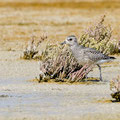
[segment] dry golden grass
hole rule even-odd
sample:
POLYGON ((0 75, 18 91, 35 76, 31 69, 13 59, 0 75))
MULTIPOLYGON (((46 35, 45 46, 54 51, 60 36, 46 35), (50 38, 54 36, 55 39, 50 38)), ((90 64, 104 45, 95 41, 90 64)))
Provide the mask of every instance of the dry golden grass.
POLYGON ((41 34, 45 33, 49 36, 50 42, 59 42, 64 40, 67 35, 74 34, 78 36, 79 37, 84 29, 88 28, 91 23, 95 24, 94 23, 94 21, 99 19, 101 15, 106 14, 107 16, 106 20, 106 24, 110 24, 112 27, 114 31, 113 33, 114 37, 118 39, 119 35, 120 27, 119 29, 120 20, 119 22, 120 16, 119 17, 120 7, 120 2, 116 1, 117 2, 111 2, 105 1, 101 2, 83 2, 80 0, 77 3, 72 0, 64 2, 60 2, 60 1, 56 2, 53 0, 49 3, 48 0, 44 1, 32 0, 27 1, 27 0, 21 2, 20 0, 17 1, 13 0, 6 0, 4 1, 0 0, 0 40, 1 38, 0 46, 1 50, 19 50, 23 49, 25 43, 30 39, 32 35, 37 35, 38 39, 41 34))

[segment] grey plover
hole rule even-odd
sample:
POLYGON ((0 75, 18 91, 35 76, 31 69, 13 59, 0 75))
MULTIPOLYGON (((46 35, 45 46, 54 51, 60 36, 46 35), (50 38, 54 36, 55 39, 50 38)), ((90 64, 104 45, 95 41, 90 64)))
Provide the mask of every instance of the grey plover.
POLYGON ((115 59, 115 57, 111 57, 104 54, 99 51, 92 48, 85 47, 81 45, 79 45, 78 41, 77 43, 77 38, 73 35, 69 35, 71 36, 68 36, 66 40, 62 43, 60 44, 64 45, 62 44, 67 44, 70 48, 73 54, 73 55, 80 64, 83 65, 87 64, 88 65, 97 65, 99 69, 100 73, 100 79, 102 82, 102 77, 101 68, 100 64, 111 61, 111 60, 115 59))

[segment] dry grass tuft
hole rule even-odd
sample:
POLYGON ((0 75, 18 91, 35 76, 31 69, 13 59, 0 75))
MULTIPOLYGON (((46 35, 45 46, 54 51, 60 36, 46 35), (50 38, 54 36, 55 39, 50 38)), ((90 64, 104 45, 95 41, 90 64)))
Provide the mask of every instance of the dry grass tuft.
POLYGON ((120 102, 120 76, 118 76, 118 77, 112 80, 111 79, 110 86, 110 90, 113 92, 111 94, 112 98, 117 99, 115 100, 120 102))
POLYGON ((109 54, 117 53, 119 52, 119 48, 118 41, 116 43, 116 41, 112 39, 112 30, 110 26, 108 26, 104 25, 105 17, 107 16, 103 15, 105 16, 102 16, 99 22, 97 22, 93 25, 88 28, 81 37, 79 43, 84 46, 87 47, 94 48, 102 52, 103 53, 108 55, 109 54))
POLYGON ((39 52, 38 47, 39 47, 41 42, 45 41, 47 38, 47 36, 40 36, 40 40, 36 42, 35 37, 36 36, 32 36, 32 40, 28 42, 28 43, 24 51, 23 52, 23 57, 21 58, 29 60, 32 59, 34 59, 36 54, 39 52))
POLYGON ((40 65, 40 75, 39 82, 44 81, 49 81, 47 80, 52 79, 57 82, 78 82, 82 80, 85 76, 85 75, 89 73, 91 69, 89 68, 91 67, 86 65, 82 67, 76 60, 72 55, 71 51, 69 51, 68 47, 66 47, 58 45, 48 45, 46 48, 45 52, 43 52, 42 57, 42 63, 40 65))

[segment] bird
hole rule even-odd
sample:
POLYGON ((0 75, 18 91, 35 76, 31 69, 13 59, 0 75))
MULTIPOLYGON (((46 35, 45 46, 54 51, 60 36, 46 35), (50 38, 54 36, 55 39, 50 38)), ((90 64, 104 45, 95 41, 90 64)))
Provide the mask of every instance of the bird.
POLYGON ((71 35, 67 37, 65 41, 61 43, 61 45, 66 44, 67 44, 72 52, 72 54, 79 63, 79 64, 83 66, 87 64, 88 65, 97 65, 99 69, 100 79, 100 81, 103 81, 102 76, 101 68, 100 64, 112 61, 112 60, 116 59, 115 57, 111 57, 104 54, 97 50, 93 48, 85 47, 81 45, 79 45, 77 38, 75 35, 71 35))

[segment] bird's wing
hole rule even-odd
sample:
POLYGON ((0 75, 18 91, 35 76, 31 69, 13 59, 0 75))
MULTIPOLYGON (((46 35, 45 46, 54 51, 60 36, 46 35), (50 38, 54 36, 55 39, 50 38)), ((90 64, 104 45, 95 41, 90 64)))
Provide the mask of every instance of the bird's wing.
POLYGON ((85 55, 90 59, 93 61, 97 61, 105 59, 110 59, 110 57, 102 53, 101 52, 91 48, 87 48, 85 49, 84 50, 84 55, 85 55))

